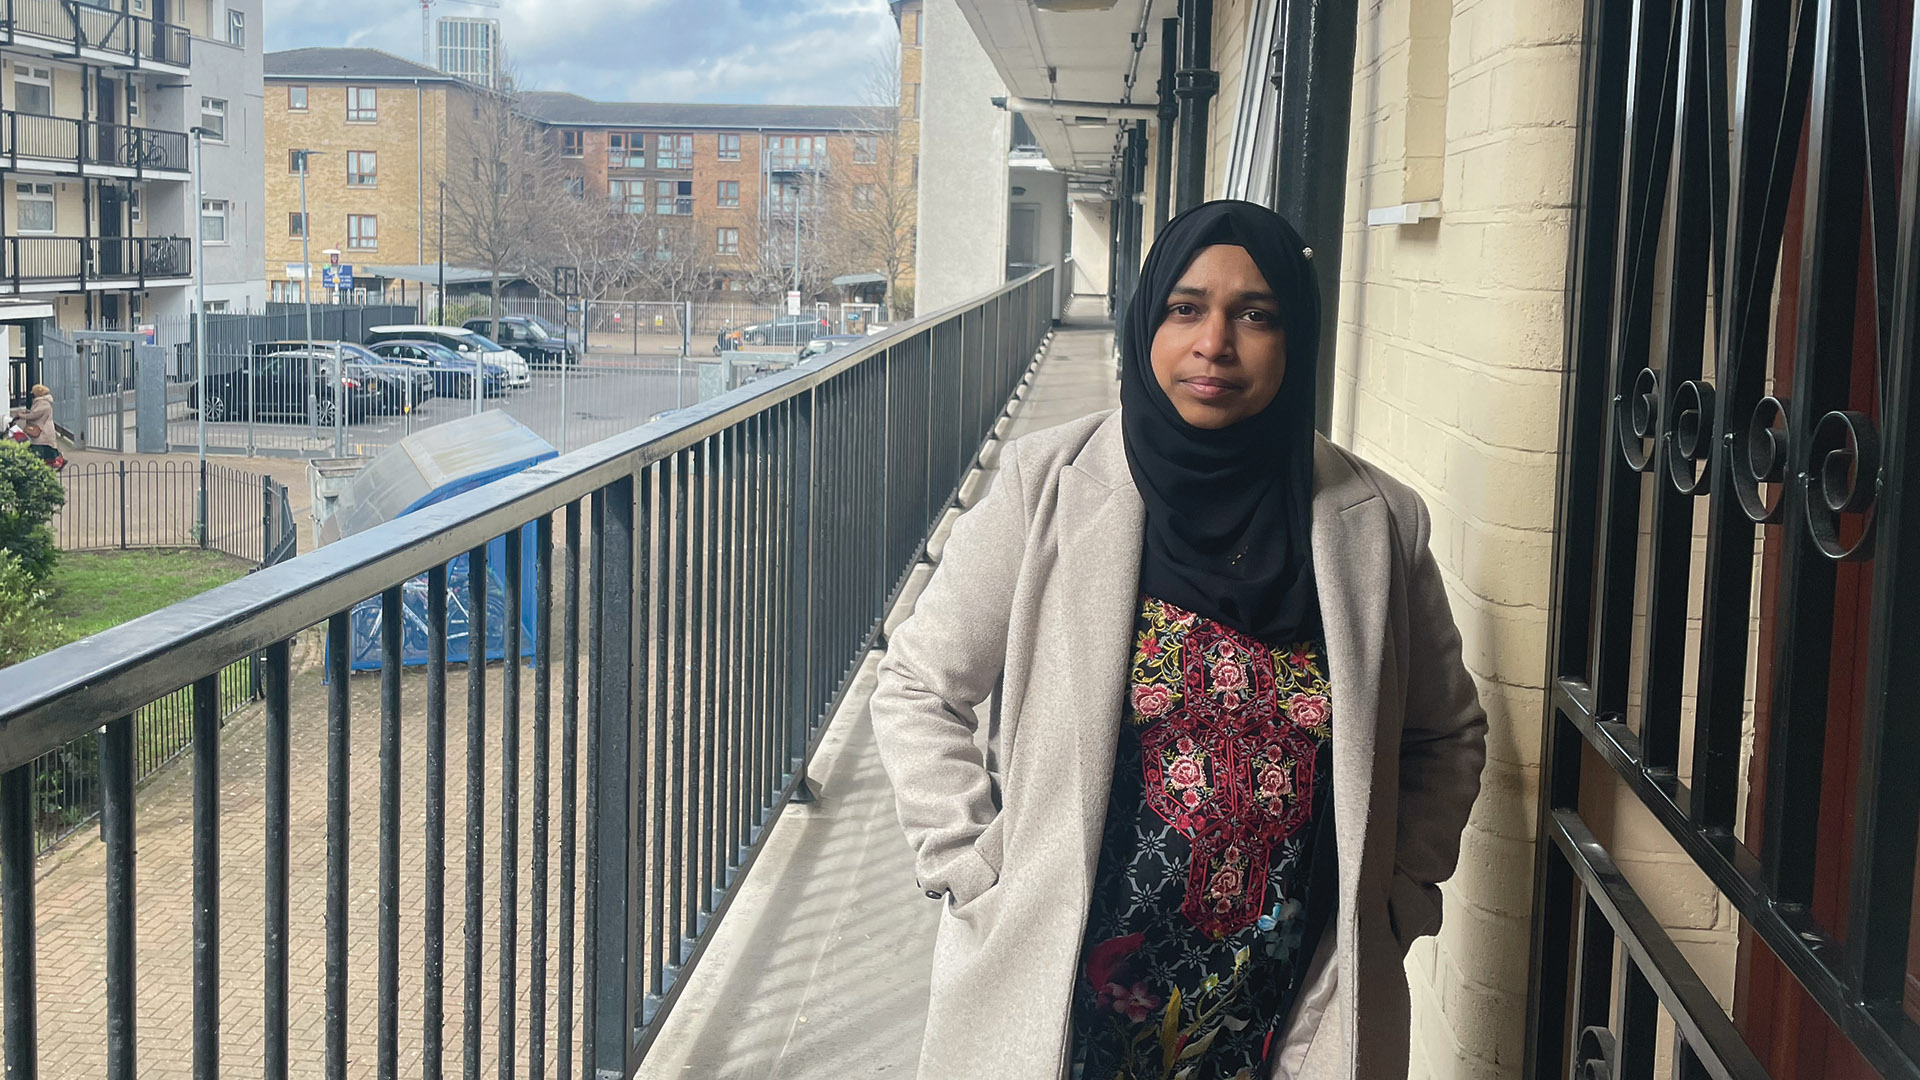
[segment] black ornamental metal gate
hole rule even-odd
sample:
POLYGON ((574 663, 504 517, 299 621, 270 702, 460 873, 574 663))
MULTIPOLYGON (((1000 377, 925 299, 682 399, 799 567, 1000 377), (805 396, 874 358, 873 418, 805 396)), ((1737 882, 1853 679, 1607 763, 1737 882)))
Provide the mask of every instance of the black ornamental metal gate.
POLYGON ((1588 0, 1556 544, 1556 578, 1541 795, 1526 1077, 1650 1077, 1666 1054, 1677 1077, 1920 1076, 1920 949, 1912 949, 1920 761, 1920 494, 1902 490, 1920 465, 1920 74, 1912 66, 1913 0, 1588 0), (1596 790, 1650 814, 1739 916, 1740 959, 1734 987, 1708 983, 1650 911, 1592 809, 1596 790))

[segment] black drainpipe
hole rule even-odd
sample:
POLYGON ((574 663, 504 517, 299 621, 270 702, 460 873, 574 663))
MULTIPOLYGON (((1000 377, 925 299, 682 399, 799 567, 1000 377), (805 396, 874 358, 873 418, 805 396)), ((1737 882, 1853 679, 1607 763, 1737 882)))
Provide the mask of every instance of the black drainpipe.
POLYGON ((1181 213, 1206 199, 1207 144, 1208 116, 1211 100, 1218 90, 1219 76, 1211 67, 1213 0, 1182 0, 1181 69, 1176 73, 1175 89, 1179 102, 1179 174, 1176 207, 1181 213))
POLYGON ((1269 75, 1278 95, 1273 172, 1274 209, 1290 221, 1311 247, 1322 298, 1315 426, 1324 434, 1330 432, 1332 409, 1353 76, 1359 0, 1296 0, 1283 6, 1285 22, 1269 75))
POLYGON ((1123 255, 1122 289, 1119 300, 1121 315, 1125 313, 1138 284, 1143 238, 1143 209, 1140 198, 1143 192, 1145 153, 1145 121, 1135 121, 1126 127, 1122 164, 1123 185, 1120 213, 1125 224, 1123 230, 1123 255))
POLYGON ((1162 20, 1161 49, 1161 72, 1158 84, 1158 111, 1155 218, 1156 237, 1163 231, 1168 219, 1172 198, 1173 176, 1173 156, 1179 107, 1174 91, 1178 63, 1179 21, 1176 17, 1162 20))

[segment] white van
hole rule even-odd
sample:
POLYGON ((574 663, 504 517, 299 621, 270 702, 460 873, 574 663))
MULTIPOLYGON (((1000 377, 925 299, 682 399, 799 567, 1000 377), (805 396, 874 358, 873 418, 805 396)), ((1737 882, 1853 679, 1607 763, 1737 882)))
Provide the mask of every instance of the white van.
POLYGON ((530 368, 524 357, 473 331, 462 328, 419 324, 377 326, 368 331, 365 342, 369 346, 386 341, 407 339, 431 341, 467 357, 478 355, 482 362, 497 366, 505 371, 508 387, 524 387, 530 384, 530 368))

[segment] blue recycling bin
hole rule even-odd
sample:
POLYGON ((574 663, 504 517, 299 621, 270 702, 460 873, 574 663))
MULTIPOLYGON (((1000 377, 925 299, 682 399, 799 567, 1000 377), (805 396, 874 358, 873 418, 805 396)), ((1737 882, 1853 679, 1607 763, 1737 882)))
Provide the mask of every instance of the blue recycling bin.
MULTIPOLYGON (((322 545, 446 500, 558 456, 553 446, 503 412, 490 411, 425 429, 380 453, 348 486, 320 533, 322 545)), ((504 659, 508 612, 505 591, 507 560, 505 537, 496 537, 486 545, 485 638, 481 653, 487 661, 504 659)), ((447 564, 448 661, 467 662, 473 652, 468 558, 463 554, 447 564)), ((404 665, 424 665, 428 659, 428 594, 426 574, 402 584, 401 658, 404 665)), ((381 669, 382 605, 378 596, 355 605, 350 614, 349 669, 381 669)), ((537 525, 530 523, 522 527, 520 624, 522 657, 532 657, 535 647, 537 525)))

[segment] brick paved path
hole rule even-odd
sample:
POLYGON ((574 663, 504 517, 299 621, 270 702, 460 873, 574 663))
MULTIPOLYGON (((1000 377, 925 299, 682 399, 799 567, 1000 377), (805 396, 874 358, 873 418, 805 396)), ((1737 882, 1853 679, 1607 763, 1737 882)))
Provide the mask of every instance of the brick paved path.
MULTIPOLYGON (((136 816, 137 1022, 139 1076, 154 1079, 190 1076, 192 1036, 192 764, 187 758, 140 791, 136 816)), ((230 720, 221 747, 221 1076, 260 1077, 264 1047, 264 716, 257 706, 230 720)), ((105 1065, 105 850, 95 830, 79 834, 40 862, 38 893, 40 1075, 52 1078, 100 1076, 105 1065)), ((326 718, 316 639, 307 634, 296 648, 291 756, 290 1033, 292 1076, 323 1075, 326 846, 326 718)), ((375 1076, 378 951, 379 677, 371 672, 352 679, 348 1076, 375 1076)), ((421 1076, 425 826, 424 675, 413 669, 403 683, 399 1037, 401 1076, 421 1076)), ((461 1076, 465 833, 465 669, 449 671, 444 1059, 446 1076, 461 1076)), ((501 751, 499 722, 500 670, 491 669, 486 774, 482 1076, 498 1076, 501 751)), ((523 676, 516 1026, 515 1076, 528 1076, 533 798, 532 676, 523 676)), ((556 686, 552 739, 547 1076, 555 1073, 559 968, 560 713, 556 686)), ((586 830, 582 819, 576 850, 583 850, 586 830)), ((584 883, 576 900, 583 913, 584 883)))

